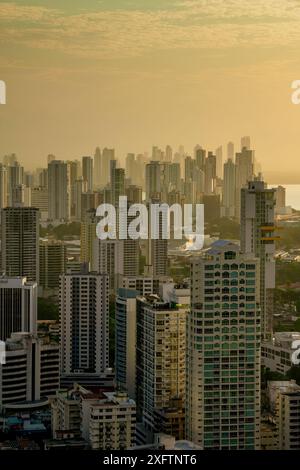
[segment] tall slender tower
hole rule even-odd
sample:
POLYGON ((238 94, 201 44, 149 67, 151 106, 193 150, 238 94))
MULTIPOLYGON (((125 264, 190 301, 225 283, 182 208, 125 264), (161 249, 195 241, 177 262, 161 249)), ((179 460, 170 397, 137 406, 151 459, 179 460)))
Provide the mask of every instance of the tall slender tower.
POLYGON ((261 339, 259 299, 259 259, 239 253, 239 246, 228 241, 218 240, 200 257, 195 257, 191 264, 191 310, 188 316, 187 335, 186 422, 186 438, 206 449, 260 449, 260 343, 261 339))
POLYGON ((67 163, 57 160, 52 160, 48 165, 48 197, 49 215, 49 219, 54 221, 57 220, 61 220, 68 221, 70 216, 70 203, 68 167, 67 163))
POLYGON ((37 208, 25 207, 8 207, 2 210, 2 270, 9 276, 26 276, 28 281, 39 281, 39 211, 37 208))
POLYGON ((254 180, 248 183, 248 187, 241 190, 241 249, 243 253, 251 254, 260 259, 260 301, 262 320, 262 335, 264 338, 269 337, 272 331, 273 298, 273 294, 275 286, 275 261, 274 257, 275 249, 275 241, 278 237, 274 236, 275 227, 274 222, 275 199, 276 189, 268 189, 263 181, 254 180))
POLYGON ((241 152, 236 154, 236 174, 235 178, 236 188, 236 218, 238 219, 240 218, 241 204, 241 188, 247 186, 248 182, 254 180, 254 163, 255 155, 254 151, 243 147, 241 152))
POLYGON ((82 156, 82 174, 83 178, 87 183, 87 190, 89 191, 93 191, 93 161, 92 157, 88 156, 84 156, 83 158, 82 156))
POLYGON ((61 330, 61 372, 63 376, 69 376, 73 374, 95 374, 99 375, 108 367, 109 361, 109 353, 108 349, 109 337, 109 283, 107 274, 100 274, 89 272, 83 272, 79 274, 65 274, 61 276, 60 287, 60 308, 61 330))
POLYGON ((8 190, 7 185, 7 169, 4 165, 0 164, 0 209, 2 209, 6 207, 7 205, 7 194, 8 190))
POLYGON ((99 189, 101 186, 101 174, 102 156, 101 151, 99 147, 97 147, 95 151, 94 158, 94 176, 93 180, 94 186, 95 189, 99 189))
POLYGON ((222 207, 222 216, 227 217, 235 217, 235 165, 232 159, 228 159, 226 163, 224 163, 224 179, 223 184, 222 207))
POLYGON ((6 341, 13 332, 26 332, 35 334, 37 327, 37 283, 27 281, 25 277, 18 277, 0 276, 0 341, 6 341))

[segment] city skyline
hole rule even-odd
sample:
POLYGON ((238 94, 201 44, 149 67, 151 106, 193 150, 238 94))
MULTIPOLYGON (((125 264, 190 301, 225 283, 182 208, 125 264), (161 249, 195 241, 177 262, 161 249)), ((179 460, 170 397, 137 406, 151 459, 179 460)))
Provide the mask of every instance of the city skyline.
MULTIPOLYGON (((300 107, 291 103, 291 83, 298 78, 299 63, 298 48, 300 41, 300 6, 296 0, 280 3, 274 0, 267 3, 257 0, 251 2, 218 0, 212 4, 201 0, 156 1, 150 0, 90 1, 88 6, 81 0, 75 2, 61 1, 17 0, 13 2, 0 2, 0 20, 3 45, 3 53, 0 60, 1 78, 7 84, 7 104, 0 107, 2 134, 0 152, 4 154, 15 152, 26 167, 41 166, 48 153, 54 153, 61 161, 91 154, 96 146, 116 147, 116 155, 122 160, 129 151, 144 152, 153 144, 163 146, 170 142, 174 148, 192 142, 214 149, 228 140, 237 141, 240 135, 253 135, 258 158, 264 166, 266 174, 281 171, 282 180, 272 182, 297 182, 298 175, 294 168, 297 161, 300 107), (281 167, 283 148, 285 155, 283 172, 281 167)), ((193 150, 187 147, 188 154, 193 150)))

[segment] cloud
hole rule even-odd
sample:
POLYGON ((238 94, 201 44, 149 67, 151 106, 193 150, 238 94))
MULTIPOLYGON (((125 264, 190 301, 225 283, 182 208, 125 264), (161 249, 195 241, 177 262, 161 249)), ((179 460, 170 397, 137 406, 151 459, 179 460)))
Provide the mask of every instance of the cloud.
POLYGON ((116 10, 102 9, 100 3, 97 11, 91 12, 85 11, 78 14, 66 14, 60 10, 37 6, 21 6, 14 3, 0 3, 0 39, 7 46, 25 47, 29 49, 54 51, 76 57, 95 60, 102 59, 120 59, 141 56, 147 53, 163 50, 208 49, 213 48, 223 50, 227 48, 256 46, 265 47, 279 47, 300 44, 300 13, 299 2, 295 0, 250 0, 180 0, 175 4, 177 8, 156 10, 132 10, 120 9, 116 10))

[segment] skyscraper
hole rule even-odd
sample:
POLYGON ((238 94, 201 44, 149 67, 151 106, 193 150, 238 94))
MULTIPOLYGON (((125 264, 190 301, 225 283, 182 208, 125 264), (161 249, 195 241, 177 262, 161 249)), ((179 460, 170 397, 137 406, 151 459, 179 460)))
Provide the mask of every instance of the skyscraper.
POLYGON ((115 333, 115 347, 116 381, 117 387, 122 390, 126 390, 131 398, 135 399, 136 387, 136 299, 140 293, 133 289, 129 289, 119 288, 116 300, 115 320, 116 324, 115 333))
POLYGON ((241 139, 241 149, 242 151, 245 147, 245 149, 250 150, 251 146, 251 141, 250 136, 243 136, 241 139))
MULTIPOLYGON (((146 242, 146 262, 147 268, 152 276, 166 276, 168 267, 168 240, 163 237, 163 214, 160 212, 158 216, 158 221, 152 220, 150 207, 148 205, 148 221, 149 219, 148 227, 149 231, 148 238, 146 242), (151 227, 158 222, 158 238, 152 238, 151 233, 151 227)), ((152 199, 150 204, 159 204, 159 200, 152 199)))
POLYGON ((51 291, 57 295, 59 287, 60 276, 65 272, 66 268, 66 245, 62 241, 54 240, 44 240, 40 242, 39 251, 39 265, 40 279, 39 284, 41 288, 47 291, 51 291))
POLYGON ((195 153, 196 165, 200 170, 204 171, 205 169, 205 163, 206 155, 206 151, 200 147, 197 149, 195 153))
POLYGON ((39 211, 37 208, 23 207, 8 207, 2 210, 2 271, 9 276, 26 276, 29 281, 39 281, 39 211))
POLYGON ((227 147, 227 157, 228 159, 232 159, 233 161, 234 157, 234 143, 232 142, 228 142, 227 147))
POLYGON ((235 217, 235 197, 236 193, 235 186, 235 165, 232 159, 228 159, 226 163, 224 163, 224 174, 223 187, 222 204, 221 215, 224 217, 235 217))
POLYGON ((200 256, 193 259, 191 265, 191 310, 188 316, 187 335, 186 424, 186 438, 206 449, 258 449, 260 444, 260 340, 261 336, 260 325, 259 292, 259 259, 239 253, 239 247, 229 242, 221 240, 214 244, 200 256))
POLYGON ((109 280, 107 274, 100 274, 86 271, 79 274, 65 274, 61 276, 60 287, 60 310, 61 332, 61 376, 72 376, 72 374, 87 375, 95 375, 99 376, 108 366, 109 362, 109 353, 108 349, 109 339, 109 280))
POLYGON ((82 263, 89 263, 92 261, 93 241, 97 238, 96 231, 96 227, 98 222, 98 218, 96 216, 96 209, 90 209, 86 211, 84 219, 81 223, 80 234, 80 259, 82 263))
POLYGON ((8 185, 7 176, 7 169, 4 165, 0 164, 0 209, 6 208, 8 200, 7 195, 8 197, 8 192, 7 183, 8 185))
POLYGON ((92 157, 88 156, 84 156, 83 158, 82 156, 82 174, 83 178, 87 183, 87 190, 89 191, 93 191, 93 161, 92 157))
MULTIPOLYGON (((116 207, 118 206, 119 202, 119 197, 125 195, 125 170, 122 168, 116 168, 114 165, 111 170, 111 196, 112 204, 116 207)), ((110 163, 114 162, 116 161, 110 161, 112 162, 110 163)))
POLYGON ((101 176, 101 182, 102 186, 106 186, 109 183, 110 179, 110 161, 115 159, 115 150, 113 149, 104 148, 102 154, 101 176))
POLYGON ((37 402, 41 400, 40 404, 47 405, 47 401, 42 401, 43 398, 53 396, 59 388, 59 348, 57 343, 51 343, 46 338, 42 338, 22 330, 22 332, 13 333, 10 338, 6 340, 6 363, 1 365, 0 384, 0 407, 1 411, 9 405, 15 405, 20 402, 20 410, 26 401, 28 409, 30 410, 29 402, 37 402))
POLYGON ((248 182, 254 180, 254 151, 250 150, 243 146, 241 153, 236 153, 236 174, 235 178, 236 188, 235 204, 236 212, 236 218, 238 219, 240 218, 241 202, 241 188, 247 186, 248 182))
POLYGON ((14 188, 18 185, 19 185, 23 184, 24 176, 24 169, 16 160, 14 163, 7 167, 8 171, 8 199, 9 205, 13 205, 13 194, 14 188))
POLYGON ((185 378, 186 324, 187 308, 178 305, 174 302, 167 301, 156 295, 149 296, 137 298, 137 323, 136 354, 137 368, 136 373, 137 393, 136 398, 138 419, 142 421, 149 436, 149 441, 152 442, 153 434, 156 430, 155 411, 166 407, 174 397, 185 400, 185 378))
POLYGON ((208 155, 205 161, 205 194, 210 195, 208 194, 213 194, 215 190, 216 176, 216 157, 212 152, 208 152, 208 155))
POLYGON ((218 178, 222 178, 223 176, 223 150, 222 146, 221 146, 217 148, 215 153, 216 157, 216 175, 218 178))
POLYGON ((159 161, 152 161, 146 165, 146 171, 145 175, 146 181, 146 199, 148 202, 151 198, 155 198, 160 197, 160 195, 162 190, 161 183, 161 169, 159 161))
POLYGON ((272 331, 273 299, 273 294, 275 286, 275 262, 274 258, 275 250, 275 241, 277 237, 274 236, 274 219, 275 197, 276 189, 268 189, 263 181, 251 181, 246 188, 242 188, 241 193, 241 249, 243 253, 251 254, 260 259, 260 302, 262 321, 262 334, 264 338, 269 337, 272 331))
POLYGON ((68 221, 70 216, 70 201, 68 173, 68 166, 65 162, 57 160, 52 160, 48 165, 48 193, 49 215, 49 219, 53 221, 68 221))
POLYGON ((102 156, 101 151, 99 147, 97 147, 95 151, 94 158, 94 176, 93 181, 95 190, 96 189, 100 189, 101 185, 101 176, 102 156))
POLYGON ((0 276, 0 340, 5 341, 15 332, 26 332, 35 333, 37 326, 37 282, 27 282, 26 277, 16 277, 0 276))

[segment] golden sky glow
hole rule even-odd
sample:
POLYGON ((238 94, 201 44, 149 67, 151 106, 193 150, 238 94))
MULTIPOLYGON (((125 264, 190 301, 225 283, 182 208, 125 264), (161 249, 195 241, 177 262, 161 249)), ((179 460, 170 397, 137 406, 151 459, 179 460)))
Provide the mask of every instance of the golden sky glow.
POLYGON ((20 0, 15 2, 0 2, 0 78, 7 83, 7 104, 0 107, 0 155, 15 151, 26 167, 43 166, 48 152, 62 159, 76 158, 93 153, 95 147, 114 146, 120 159, 129 151, 142 152, 151 148, 152 144, 162 146, 170 143, 174 148, 183 143, 190 153, 195 143, 213 149, 232 140, 238 144, 241 135, 251 135, 258 157, 267 173, 274 171, 292 174, 300 181, 299 149, 300 135, 300 107, 291 103, 291 82, 300 78, 300 0, 60 0, 38 1, 20 0))

